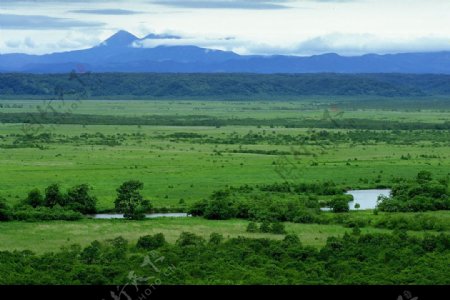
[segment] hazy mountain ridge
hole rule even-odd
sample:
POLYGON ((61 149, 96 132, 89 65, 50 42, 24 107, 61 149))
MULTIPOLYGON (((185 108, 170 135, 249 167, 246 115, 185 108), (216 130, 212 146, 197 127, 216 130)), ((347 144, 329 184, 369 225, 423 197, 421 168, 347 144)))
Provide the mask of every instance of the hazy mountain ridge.
POLYGON ((152 48, 144 48, 139 46, 139 42, 148 39, 179 39, 180 37, 169 35, 160 35, 150 34, 141 39, 125 31, 120 31, 97 46, 88 49, 41 55, 11 54, 0 55, 0 72, 53 73, 61 73, 68 72, 74 69, 80 69, 96 72, 150 72, 165 73, 169 72, 184 73, 216 73, 220 72, 235 73, 318 73, 326 72, 337 73, 411 73, 450 74, 450 52, 410 53, 381 55, 369 54, 361 56, 345 57, 333 53, 306 57, 277 55, 269 56, 247 55, 239 55, 233 52, 203 48, 193 45, 169 46, 159 46, 152 48))

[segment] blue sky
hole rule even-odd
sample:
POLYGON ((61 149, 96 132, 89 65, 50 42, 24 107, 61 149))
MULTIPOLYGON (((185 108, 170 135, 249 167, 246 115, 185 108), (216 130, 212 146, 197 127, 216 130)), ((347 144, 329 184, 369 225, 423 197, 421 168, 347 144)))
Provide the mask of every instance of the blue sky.
POLYGON ((141 37, 150 33, 179 35, 182 39, 154 39, 141 42, 139 47, 151 47, 159 45, 192 44, 211 48, 234 51, 241 54, 275 54, 310 55, 333 52, 345 55, 356 55, 368 53, 389 53, 450 50, 450 0, 444 0, 252 0, 137 0, 133 1, 115 0, 90 1, 86 0, 63 1, 47 0, 0 0, 0 53, 14 53, 19 52, 38 54, 88 48, 98 44, 116 31, 123 29, 141 37))

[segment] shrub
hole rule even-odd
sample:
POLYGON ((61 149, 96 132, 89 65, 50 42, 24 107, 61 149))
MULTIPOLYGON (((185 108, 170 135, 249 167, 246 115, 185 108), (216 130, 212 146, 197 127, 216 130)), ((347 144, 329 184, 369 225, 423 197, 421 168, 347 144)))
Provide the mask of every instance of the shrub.
POLYGON ((269 222, 267 221, 263 221, 260 226, 260 232, 267 233, 269 233, 271 231, 271 227, 269 222))
POLYGON ((218 191, 213 194, 205 209, 204 213, 204 217, 208 219, 219 220, 224 220, 236 217, 238 212, 236 207, 236 203, 229 196, 229 191, 218 191))
POLYGON ((24 204, 29 205, 35 208, 39 206, 43 206, 44 204, 44 199, 42 194, 39 189, 35 188, 29 192, 27 198, 24 200, 24 204))
POLYGON ((246 231, 249 232, 253 233, 258 232, 258 228, 256 223, 254 222, 250 222, 247 227, 246 231))
POLYGON ((143 249, 150 250, 156 249, 165 245, 166 243, 164 235, 161 233, 159 233, 152 236, 150 235, 143 236, 139 238, 136 247, 139 248, 143 249))
POLYGON ((89 185, 85 184, 80 184, 82 185, 75 186, 70 189, 69 190, 66 197, 66 206, 70 209, 80 212, 84 214, 92 214, 96 212, 96 204, 97 200, 95 196, 90 195, 89 192, 93 189, 89 185))
POLYGON ((46 188, 45 193, 44 205, 48 207, 52 207, 58 204, 61 206, 65 206, 65 201, 64 197, 60 191, 60 186, 57 184, 52 184, 46 188))
POLYGON ((283 223, 279 222, 274 222, 276 223, 272 223, 270 231, 275 234, 284 234, 286 233, 285 226, 283 223))
POLYGON ((223 240, 223 235, 216 233, 211 233, 209 241, 209 244, 216 245, 220 245, 223 240))
POLYGON ((349 210, 349 203, 348 205, 349 200, 347 197, 340 195, 339 196, 335 196, 329 203, 329 207, 331 208, 333 212, 337 213, 344 212, 348 212, 349 210))
POLYGON ((71 210, 65 209, 57 205, 52 208, 46 207, 41 207, 33 208, 30 206, 26 206, 15 209, 11 211, 11 218, 15 220, 28 221, 38 221, 59 220, 63 220, 72 221, 81 219, 83 217, 81 213, 71 210))
POLYGON ((205 242, 203 238, 192 233, 186 232, 182 232, 180 235, 180 236, 176 242, 177 245, 181 247, 192 246, 199 246, 204 245, 204 241, 205 242))
POLYGON ((4 198, 0 197, 0 221, 6 221, 10 219, 9 210, 8 205, 7 207, 6 200, 4 198))

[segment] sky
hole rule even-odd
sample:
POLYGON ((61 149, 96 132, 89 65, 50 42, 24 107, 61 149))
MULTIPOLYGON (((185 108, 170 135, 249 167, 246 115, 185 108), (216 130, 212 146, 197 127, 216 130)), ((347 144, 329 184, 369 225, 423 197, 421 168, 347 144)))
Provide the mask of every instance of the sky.
POLYGON ((153 47, 159 45, 192 45, 235 52, 241 54, 255 54, 272 55, 276 54, 308 56, 332 52, 348 56, 375 53, 379 54, 409 52, 442 51, 450 50, 450 0, 258 0, 136 0, 132 1, 118 0, 104 0, 94 1, 82 0, 66 1, 44 0, 0 0, 0 54, 13 53, 41 54, 89 48, 97 45, 119 30, 125 30, 141 38, 151 33, 177 35, 179 39, 161 39, 143 40, 134 46, 153 47))

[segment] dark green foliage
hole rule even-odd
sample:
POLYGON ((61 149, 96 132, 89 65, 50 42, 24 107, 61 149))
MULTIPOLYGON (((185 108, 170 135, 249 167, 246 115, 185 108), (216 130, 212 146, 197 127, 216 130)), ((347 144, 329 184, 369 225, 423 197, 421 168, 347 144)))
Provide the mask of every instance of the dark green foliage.
MULTIPOLYGON (((346 285, 352 284, 389 285, 413 285, 418 284, 449 285, 448 266, 450 262, 450 238, 449 234, 427 235, 422 238, 410 236, 400 230, 397 234, 360 234, 329 238, 325 246, 319 249, 302 246, 296 235, 287 235, 283 240, 251 239, 240 237, 218 242, 215 234, 208 244, 197 236, 187 233, 183 233, 176 244, 165 244, 152 254, 127 246, 126 240, 120 238, 101 243, 95 241, 83 249, 78 245, 56 252, 37 255, 29 251, 0 251, 0 284, 17 284, 21 285, 38 284, 99 284, 122 285, 129 283, 130 270, 140 277, 148 277, 155 276, 155 269, 150 266, 143 267, 143 263, 149 258, 157 269, 162 284, 255 284, 346 285)), ((130 286, 129 292, 134 291, 136 287, 130 286)))
POLYGON ((83 262, 87 264, 91 264, 96 263, 100 261, 101 251, 102 251, 100 242, 96 241, 94 241, 81 252, 80 257, 83 262))
POLYGON ((66 201, 65 201, 67 208, 76 211, 80 212, 84 214, 94 214, 96 211, 96 204, 97 200, 95 196, 90 195, 89 192, 93 189, 89 185, 85 184, 80 184, 82 185, 75 186, 68 190, 66 197, 66 201))
POLYGON ((222 219, 239 218, 260 221, 266 220, 270 222, 278 221, 283 222, 288 221, 300 223, 313 223, 319 221, 320 206, 317 197, 310 195, 303 195, 304 191, 309 191, 313 190, 320 191, 326 194, 334 194, 342 191, 329 181, 322 184, 300 185, 283 184, 261 185, 256 188, 248 186, 234 187, 230 187, 226 189, 214 192, 210 198, 205 200, 200 201, 191 206, 189 213, 196 216, 203 216, 208 219, 222 219), (290 197, 283 197, 288 194, 290 197))
POLYGON ((256 223, 254 222, 249 222, 248 226, 247 227, 246 231, 249 232, 253 233, 258 232, 258 227, 256 223))
POLYGON ((45 205, 44 204, 44 199, 39 189, 35 188, 28 193, 27 197, 24 201, 24 204, 29 205, 35 208, 39 206, 45 205))
POLYGON ((232 218, 236 216, 238 212, 235 201, 230 196, 230 191, 218 191, 213 193, 210 200, 205 208, 204 217, 208 219, 219 220, 224 220, 232 218))
POLYGON ((131 180, 123 183, 117 190, 117 197, 115 201, 115 207, 118 212, 123 213, 125 218, 130 219, 142 219, 145 217, 144 213, 150 209, 150 205, 149 201, 143 199, 143 196, 139 193, 143 188, 143 183, 139 181, 135 180, 131 180))
POLYGON ((347 197, 343 196, 335 196, 328 204, 332 211, 336 213, 348 212, 349 210, 349 203, 348 205, 349 200, 347 197))
POLYGON ((45 197, 44 199, 39 189, 34 189, 29 192, 27 198, 10 211, 10 219, 17 220, 31 221, 48 220, 78 220, 82 218, 82 214, 91 214, 96 212, 96 198, 90 194, 91 189, 87 184, 83 184, 70 188, 66 194, 62 193, 58 184, 52 184, 45 189, 45 197))
POLYGON ((10 214, 9 209, 4 198, 0 197, 0 221, 6 221, 10 219, 10 214))
MULTIPOLYGON (((315 128, 334 129, 339 128, 343 129, 376 130, 424 130, 445 132, 450 129, 450 121, 439 123, 413 122, 404 122, 389 120, 382 120, 347 118, 339 120, 339 124, 326 119, 279 118, 270 119, 246 118, 221 118, 213 116, 203 115, 170 115, 128 116, 104 115, 75 114, 66 114, 62 116, 57 114, 43 115, 39 113, 4 113, 0 112, 0 122, 6 123, 57 124, 103 125, 154 125, 177 126, 280 126, 288 128, 315 128)), ((113 146, 120 144, 119 141, 105 138, 90 142, 106 145, 113 146)), ((32 147, 36 147, 36 145, 31 143, 25 143, 21 146, 32 147)), ((16 148, 22 145, 5 145, 4 148, 16 148)), ((382 133, 372 133, 372 135, 378 135, 378 139, 382 137, 382 133)), ((349 136, 355 136, 355 138, 361 138, 361 134, 357 135, 349 134, 349 136)), ((280 152, 266 153, 263 154, 274 154, 280 152)), ((197 138, 192 138, 192 140, 197 140, 197 138)))
POLYGON ((221 244, 223 240, 224 240, 223 235, 216 233, 211 233, 209 240, 209 244, 216 245, 217 245, 221 244))
POLYGON ((432 180, 432 176, 431 172, 427 171, 419 171, 416 178, 417 182, 421 183, 424 182, 428 182, 432 180))
POLYGON ((300 96, 323 95, 338 95, 355 96, 372 95, 388 97, 403 96, 448 95, 448 75, 373 74, 223 74, 169 74, 147 73, 109 73, 89 74, 89 78, 83 78, 83 82, 87 81, 95 84, 83 84, 76 80, 71 80, 67 74, 12 74, 0 74, 0 94, 4 95, 10 99, 15 96, 44 99, 54 96, 56 90, 66 91, 66 98, 75 97, 82 92, 84 97, 106 99, 209 99, 277 99, 296 98, 300 96))
POLYGON ((394 229, 401 230, 412 230, 416 231, 429 230, 441 231, 446 229, 450 229, 450 224, 446 224, 438 219, 434 217, 424 215, 419 213, 412 216, 402 215, 386 215, 380 218, 372 224, 374 226, 380 228, 394 229))
POLYGON ((82 219, 83 215, 79 212, 67 209, 57 205, 51 208, 43 206, 35 208, 28 206, 24 206, 18 207, 10 211, 10 219, 22 221, 39 221, 60 220, 73 221, 82 219))
POLYGON ((271 228, 270 232, 276 234, 284 234, 286 233, 285 226, 283 223, 279 222, 275 222, 271 224, 271 228))
POLYGON ((153 250, 158 248, 164 246, 166 242, 165 239, 164 235, 161 233, 159 233, 152 236, 148 235, 140 237, 136 245, 137 249, 138 248, 149 250, 153 250))
POLYGON ((283 240, 283 244, 287 246, 301 246, 301 242, 297 235, 295 234, 287 234, 283 240))
POLYGON ((263 221, 260 226, 259 230, 263 233, 267 233, 271 232, 271 226, 270 222, 266 221, 263 221))
POLYGON ((381 211, 392 212, 416 212, 423 211, 446 210, 450 210, 450 202, 448 182, 444 179, 438 180, 433 180, 430 172, 422 171, 417 174, 416 180, 410 181, 403 181, 397 184, 392 188, 391 197, 380 197, 378 207, 381 211))
POLYGON ((45 195, 44 204, 46 207, 50 207, 50 208, 58 204, 58 205, 63 206, 65 205, 65 200, 63 194, 61 193, 59 184, 52 184, 46 188, 45 191, 45 195))
POLYGON ((204 245, 205 241, 203 238, 192 233, 187 232, 183 232, 180 236, 176 243, 179 247, 194 246, 200 246, 204 245))

